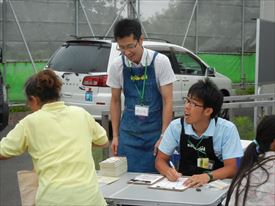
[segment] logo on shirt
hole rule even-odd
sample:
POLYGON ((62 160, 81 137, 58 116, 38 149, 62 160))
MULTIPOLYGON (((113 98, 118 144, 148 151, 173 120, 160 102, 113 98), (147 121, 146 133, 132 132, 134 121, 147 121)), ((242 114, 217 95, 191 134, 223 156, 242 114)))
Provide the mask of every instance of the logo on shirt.
POLYGON ((142 76, 135 75, 131 75, 131 77, 130 77, 132 81, 134 81, 147 80, 148 78, 148 76, 143 74, 142 76))
POLYGON ((201 147, 196 148, 193 144, 187 143, 187 147, 191 148, 199 152, 204 153, 206 152, 206 148, 203 146, 199 146, 201 147))

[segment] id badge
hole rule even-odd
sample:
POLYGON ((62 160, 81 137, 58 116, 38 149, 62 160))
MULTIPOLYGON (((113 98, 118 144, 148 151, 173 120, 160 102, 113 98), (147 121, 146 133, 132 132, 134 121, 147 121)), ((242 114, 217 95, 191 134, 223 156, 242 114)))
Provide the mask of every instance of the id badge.
POLYGON ((204 168, 205 169, 209 169, 209 158, 198 158, 197 161, 197 167, 204 168))
POLYGON ((214 164, 215 162, 211 160, 209 160, 208 167, 209 170, 212 170, 214 166, 214 164))
POLYGON ((139 105, 135 105, 135 115, 137 116, 148 117, 149 113, 149 106, 139 105))

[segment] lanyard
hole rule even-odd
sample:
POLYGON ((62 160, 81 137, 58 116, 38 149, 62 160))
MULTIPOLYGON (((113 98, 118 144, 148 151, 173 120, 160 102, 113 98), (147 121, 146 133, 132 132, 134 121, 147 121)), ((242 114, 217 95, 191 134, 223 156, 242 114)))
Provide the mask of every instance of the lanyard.
MULTIPOLYGON (((147 79, 147 59, 148 55, 147 53, 145 64, 145 71, 143 77, 144 77, 143 82, 142 90, 140 91, 138 88, 136 84, 136 82, 134 82, 135 86, 140 98, 140 103, 142 106, 144 101, 145 87, 145 83, 147 79)), ((131 72, 132 71, 132 67, 130 67, 131 72)), ((128 61, 129 65, 130 65, 130 64, 128 61)))
POLYGON ((190 140, 190 135, 188 138, 188 142, 192 147, 193 148, 197 151, 198 155, 199 156, 200 156, 199 153, 201 153, 205 155, 206 155, 206 152, 199 150, 198 148, 201 143, 203 139, 203 137, 201 137, 201 138, 197 145, 195 146, 190 140))

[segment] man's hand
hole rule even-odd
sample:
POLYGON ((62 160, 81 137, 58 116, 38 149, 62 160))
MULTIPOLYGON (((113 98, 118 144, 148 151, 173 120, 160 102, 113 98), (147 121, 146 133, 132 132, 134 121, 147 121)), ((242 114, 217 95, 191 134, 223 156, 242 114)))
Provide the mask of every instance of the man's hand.
POLYGON ((208 183, 210 179, 208 175, 209 174, 203 173, 205 174, 194 175, 187 179, 184 184, 185 185, 188 187, 199 187, 204 184, 208 183))
POLYGON ((169 168, 167 171, 165 176, 166 176, 169 181, 177 181, 182 175, 182 174, 177 172, 175 168, 169 168))
POLYGON ((118 137, 113 137, 113 138, 111 146, 112 152, 114 156, 117 156, 117 152, 118 142, 118 137))

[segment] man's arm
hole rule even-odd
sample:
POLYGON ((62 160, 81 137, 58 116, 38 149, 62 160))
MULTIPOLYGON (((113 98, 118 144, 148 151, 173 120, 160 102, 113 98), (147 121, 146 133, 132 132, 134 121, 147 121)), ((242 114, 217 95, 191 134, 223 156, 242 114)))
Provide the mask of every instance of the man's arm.
POLYGON ((113 139, 111 147, 114 155, 117 155, 117 151, 119 134, 119 129, 121 114, 121 88, 112 88, 112 93, 110 109, 112 126, 113 135, 113 139))
POLYGON ((172 119, 173 101, 173 84, 171 83, 160 87, 160 91, 162 96, 163 104, 163 113, 162 128, 162 132, 163 134, 165 130, 169 124, 172 119))
MULTIPOLYGON (((168 126, 170 122, 172 119, 173 94, 173 87, 172 83, 165 85, 160 87, 160 92, 162 96, 163 105, 162 122, 162 134, 163 134, 165 130, 168 126)), ((161 137, 156 143, 154 147, 155 147, 154 152, 155 155, 157 153, 157 149, 160 143, 161 139, 161 137)))
POLYGON ((219 179, 232 178, 236 173, 238 168, 237 165, 237 159, 235 158, 230 158, 232 159, 227 159, 223 161, 224 163, 224 167, 218 169, 212 172, 213 174, 213 180, 219 179))
MULTIPOLYGON (((236 174, 237 170, 237 159, 235 158, 230 158, 232 159, 227 159, 223 161, 224 163, 224 167, 218 169, 213 171, 212 173, 213 177, 213 180, 229 178, 231 178, 236 174)), ((209 179, 209 175, 204 173, 205 174, 194 175, 189 178, 185 183, 187 186, 194 187, 198 187, 209 182, 210 178, 209 179)))
POLYGON ((170 156, 160 151, 158 151, 157 156, 155 162, 155 166, 156 168, 160 173, 168 178, 168 180, 173 181, 175 181, 182 175, 175 170, 175 169, 168 166, 168 162, 170 158, 170 156))

